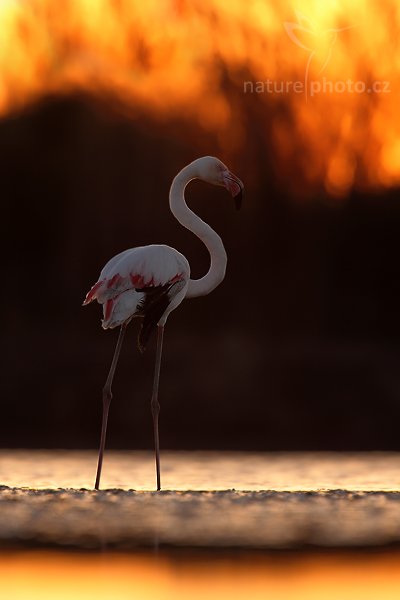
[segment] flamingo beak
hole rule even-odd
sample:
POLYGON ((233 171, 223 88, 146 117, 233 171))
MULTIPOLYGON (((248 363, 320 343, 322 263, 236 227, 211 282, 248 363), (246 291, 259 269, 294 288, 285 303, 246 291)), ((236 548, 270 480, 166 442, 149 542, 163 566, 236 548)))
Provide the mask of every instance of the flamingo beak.
POLYGON ((235 204, 237 211, 241 208, 242 203, 244 186, 241 180, 230 172, 231 171, 226 171, 223 176, 224 185, 234 198, 235 200, 235 204))
POLYGON ((240 186, 240 191, 236 194, 234 198, 235 200, 235 204, 236 210, 240 210, 242 205, 243 197, 243 188, 244 190, 243 183, 241 187, 240 186))

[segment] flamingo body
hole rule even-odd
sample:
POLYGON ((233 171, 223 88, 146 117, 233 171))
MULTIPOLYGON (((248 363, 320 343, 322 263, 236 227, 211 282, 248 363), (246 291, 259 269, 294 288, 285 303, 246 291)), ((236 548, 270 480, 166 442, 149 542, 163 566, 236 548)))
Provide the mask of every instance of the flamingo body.
POLYGON ((139 338, 139 345, 143 349, 151 332, 160 320, 164 323, 169 313, 178 306, 185 296, 190 276, 190 267, 186 258, 176 250, 166 245, 150 245, 142 247, 138 247, 126 250, 111 258, 102 270, 98 280, 87 294, 83 304, 85 305, 96 299, 103 307, 102 328, 107 329, 116 327, 130 321, 134 316, 142 316, 144 320, 139 338))

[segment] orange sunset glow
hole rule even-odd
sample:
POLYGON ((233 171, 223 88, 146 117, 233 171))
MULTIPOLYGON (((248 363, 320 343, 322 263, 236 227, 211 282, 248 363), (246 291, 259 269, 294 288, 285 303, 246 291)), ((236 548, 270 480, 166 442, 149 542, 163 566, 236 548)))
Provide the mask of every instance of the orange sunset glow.
POLYGON ((234 600, 248 597, 254 600, 263 600, 267 598, 307 600, 335 600, 339 597, 350 597, 356 600, 397 599, 400 589, 399 556, 367 555, 294 557, 287 562, 278 556, 264 557, 250 555, 243 563, 231 558, 215 556, 211 559, 186 560, 152 556, 111 554, 105 556, 38 553, 1 556, 0 566, 3 591, 6 597, 18 600, 36 600, 82 598, 100 600, 104 599, 141 598, 164 600, 173 600, 182 598, 201 599, 205 597, 234 600))
POLYGON ((269 139, 278 166, 286 175, 295 163, 310 188, 322 185, 331 196, 345 196, 352 188, 374 190, 398 185, 400 181, 400 119, 398 110, 400 59, 400 4, 395 0, 378 3, 368 0, 356 0, 344 3, 303 0, 276 2, 269 0, 172 0, 137 2, 125 0, 3 0, 0 4, 0 113, 4 115, 24 107, 46 94, 64 94, 79 91, 114 102, 128 114, 143 112, 164 120, 175 118, 191 121, 214 135, 227 153, 237 155, 245 151, 250 107, 256 106, 258 125, 269 139), (266 117, 272 110, 275 114, 271 124, 266 117))

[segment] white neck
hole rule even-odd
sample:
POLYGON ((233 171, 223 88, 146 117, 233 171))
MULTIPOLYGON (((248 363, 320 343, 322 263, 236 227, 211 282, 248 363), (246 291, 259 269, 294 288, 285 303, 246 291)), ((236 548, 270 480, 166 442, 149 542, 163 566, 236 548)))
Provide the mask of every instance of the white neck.
POLYGON ((179 172, 173 181, 170 191, 170 209, 178 221, 202 240, 209 252, 211 258, 211 262, 208 274, 197 280, 190 279, 186 297, 192 297, 205 295, 209 293, 219 285, 224 279, 227 261, 227 255, 220 236, 207 224, 191 210, 187 206, 184 193, 186 185, 192 180, 198 177, 192 163, 179 172))

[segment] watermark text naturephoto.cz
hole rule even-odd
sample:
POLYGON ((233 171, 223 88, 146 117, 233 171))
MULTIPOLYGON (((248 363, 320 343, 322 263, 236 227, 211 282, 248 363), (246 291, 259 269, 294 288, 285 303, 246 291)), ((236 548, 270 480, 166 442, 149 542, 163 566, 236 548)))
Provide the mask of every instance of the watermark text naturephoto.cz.
POLYGON ((367 83, 361 80, 355 80, 350 79, 333 81, 324 77, 320 80, 313 80, 308 82, 308 91, 304 81, 299 80, 291 81, 282 80, 246 81, 243 82, 243 93, 255 93, 259 94, 264 93, 275 94, 296 93, 301 94, 307 91, 311 97, 321 93, 357 93, 355 94, 374 93, 379 94, 390 93, 390 82, 378 80, 367 83))

